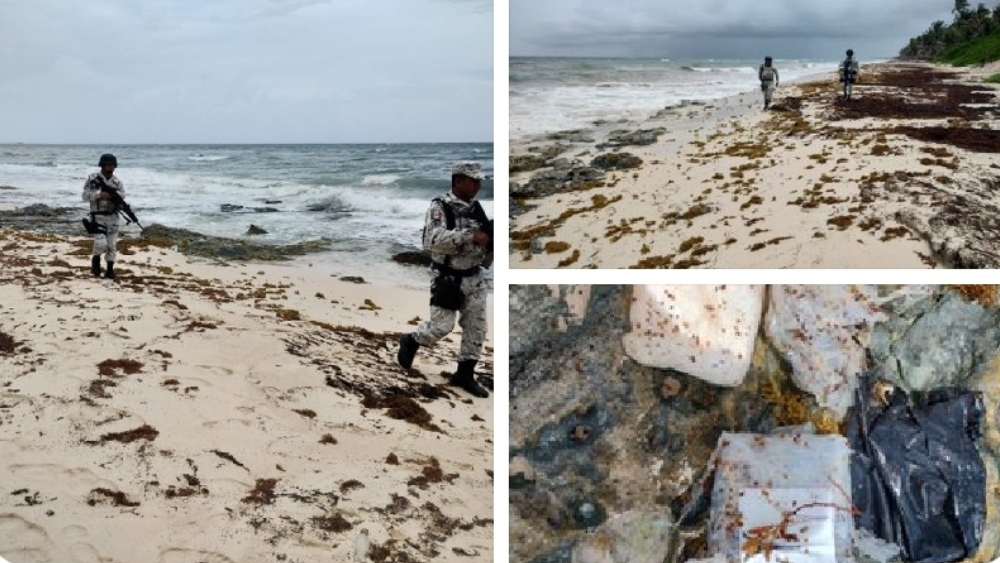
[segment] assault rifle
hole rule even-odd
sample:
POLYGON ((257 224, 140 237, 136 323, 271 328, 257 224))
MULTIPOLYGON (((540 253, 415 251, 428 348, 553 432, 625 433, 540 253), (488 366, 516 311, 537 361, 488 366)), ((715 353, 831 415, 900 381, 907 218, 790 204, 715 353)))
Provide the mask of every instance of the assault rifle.
POLYGON ((98 174, 92 182, 92 186, 96 186, 103 192, 109 194, 109 199, 114 206, 116 211, 126 219, 126 224, 134 223, 138 225, 142 231, 144 230, 137 217, 130 207, 116 190, 113 189, 105 183, 103 178, 98 174))

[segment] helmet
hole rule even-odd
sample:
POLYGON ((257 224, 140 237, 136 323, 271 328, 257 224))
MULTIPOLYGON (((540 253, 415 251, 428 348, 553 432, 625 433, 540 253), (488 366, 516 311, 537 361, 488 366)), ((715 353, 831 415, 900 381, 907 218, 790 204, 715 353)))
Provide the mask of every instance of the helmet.
POLYGON ((771 56, 765 56, 765 62, 772 62, 773 60, 771 56))
POLYGON ((854 52, 853 49, 849 49, 846 51, 846 55, 849 56, 853 56, 854 52))
POLYGON ((114 155, 109 153, 105 153, 100 156, 98 166, 102 166, 106 164, 111 164, 117 166, 117 160, 114 155))

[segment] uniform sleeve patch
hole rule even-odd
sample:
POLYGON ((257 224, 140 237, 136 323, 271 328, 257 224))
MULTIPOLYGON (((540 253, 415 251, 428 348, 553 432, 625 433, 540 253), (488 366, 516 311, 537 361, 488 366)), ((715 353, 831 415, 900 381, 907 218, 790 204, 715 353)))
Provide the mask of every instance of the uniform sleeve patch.
POLYGON ((434 222, 438 222, 442 221, 444 216, 442 210, 438 208, 437 208, 433 210, 432 215, 432 219, 434 222))

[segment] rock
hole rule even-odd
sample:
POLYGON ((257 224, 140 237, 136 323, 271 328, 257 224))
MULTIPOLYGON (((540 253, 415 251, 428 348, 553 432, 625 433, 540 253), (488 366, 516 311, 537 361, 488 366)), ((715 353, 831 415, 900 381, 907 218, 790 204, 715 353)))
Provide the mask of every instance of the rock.
POLYGON ((531 171, 547 166, 548 162, 545 157, 538 155, 512 155, 509 160, 509 174, 531 171))
POLYGON ((889 563, 895 560, 900 556, 901 548, 897 545, 883 540, 873 535, 865 529, 856 529, 853 538, 854 548, 854 555, 857 563, 889 563))
POLYGON ((763 287, 733 285, 699 286, 695 285, 659 286, 634 286, 630 316, 632 329, 624 338, 625 350, 632 359, 644 365, 660 368, 671 368, 694 376, 717 385, 735 386, 742 382, 750 363, 763 303, 763 287))
POLYGON ((568 130, 549 134, 545 137, 552 140, 566 141, 572 143, 591 143, 595 140, 592 134, 585 130, 568 130))
POLYGON ((158 238, 166 239, 184 254, 241 261, 260 260, 285 260, 291 257, 329 249, 329 243, 322 241, 309 241, 287 245, 256 243, 245 240, 230 239, 206 235, 185 229, 173 228, 157 224, 151 224, 144 229, 142 235, 143 239, 158 238))
POLYGON ((536 174, 527 183, 518 186, 517 195, 524 198, 535 197, 543 197, 568 190, 577 189, 592 184, 596 184, 604 178, 604 172, 588 166, 582 166, 575 163, 570 165, 561 167, 557 170, 553 170, 536 174))
POLYGON ((254 236, 255 235, 263 235, 269 233, 264 229, 259 227, 253 224, 251 224, 246 233, 246 235, 254 236))
POLYGON ((265 213, 278 212, 278 208, 268 207, 255 207, 249 208, 245 206, 233 204, 220 204, 220 211, 224 213, 245 211, 249 211, 257 213, 265 213))
POLYGON ((537 154, 517 155, 512 155, 509 159, 509 173, 514 173, 531 171, 549 166, 551 161, 570 148, 570 145, 566 145, 561 143, 554 144, 542 147, 528 147, 527 152, 537 154))
POLYGON ((593 533, 582 538, 576 543, 571 556, 572 563, 659 563, 672 560, 672 555, 677 546, 677 530, 668 513, 637 511, 630 511, 623 514, 617 515, 609 520, 593 533))
POLYGON ((601 149, 609 147, 640 146, 655 144, 659 136, 664 134, 666 131, 663 127, 652 129, 643 129, 634 131, 620 130, 611 131, 606 142, 598 145, 597 148, 601 149))
POLYGON ((432 262, 430 257, 426 252, 420 251, 403 251, 393 255, 391 259, 396 262, 402 264, 429 267, 432 262))
POLYGON ((532 483, 536 480, 534 469, 528 460, 522 456, 514 456, 509 463, 509 472, 510 488, 520 488, 532 483))
POLYGON ((1000 341, 1000 312, 992 308, 987 308, 978 302, 968 300, 955 291, 933 292, 933 288, 925 288, 925 291, 908 293, 897 298, 892 304, 895 313, 892 318, 878 326, 872 338, 872 352, 878 363, 884 365, 883 376, 909 390, 925 390, 942 386, 961 385, 985 369, 996 356, 1000 341))
POLYGON ((643 162, 642 159, 629 153, 621 152, 623 153, 605 153, 597 156, 591 162, 591 166, 603 170, 621 170, 641 167, 643 162))
POLYGON ((74 210, 71 208, 58 208, 39 203, 35 203, 18 209, 12 213, 19 215, 25 216, 56 217, 74 210))
POLYGON ((357 276, 343 276, 338 279, 345 282, 360 284, 364 284, 367 283, 363 277, 357 276))

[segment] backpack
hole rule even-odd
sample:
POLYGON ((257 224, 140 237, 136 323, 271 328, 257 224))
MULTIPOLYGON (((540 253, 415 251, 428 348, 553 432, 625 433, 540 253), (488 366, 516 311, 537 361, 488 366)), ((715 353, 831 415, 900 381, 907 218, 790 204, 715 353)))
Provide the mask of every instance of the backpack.
POLYGON ((760 78, 763 81, 773 81, 775 73, 774 72, 774 68, 770 66, 765 66, 761 65, 760 78))
POLYGON ((849 80, 853 80, 858 71, 858 64, 857 60, 853 59, 845 59, 843 63, 843 71, 844 77, 849 80))

